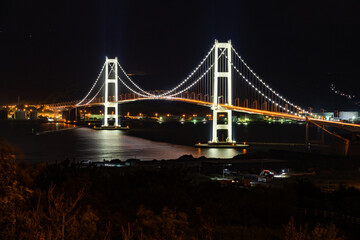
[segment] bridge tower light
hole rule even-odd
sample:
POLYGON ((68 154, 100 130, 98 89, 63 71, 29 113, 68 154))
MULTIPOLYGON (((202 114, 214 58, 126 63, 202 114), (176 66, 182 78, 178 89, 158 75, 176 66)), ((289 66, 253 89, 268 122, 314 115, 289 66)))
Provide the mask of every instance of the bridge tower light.
POLYGON ((219 143, 218 134, 218 130, 224 130, 227 132, 227 136, 226 143, 234 143, 232 133, 232 110, 226 110, 219 105, 220 101, 220 98, 222 98, 224 105, 232 106, 232 75, 231 68, 232 50, 231 41, 221 43, 215 40, 214 55, 214 61, 213 96, 212 98, 213 102, 212 108, 213 112, 213 122, 212 131, 213 131, 211 143, 219 143), (227 92, 221 93, 220 97, 218 92, 219 86, 219 77, 225 80, 227 92), (218 124, 217 118, 219 114, 226 114, 228 120, 223 124, 218 124), (218 55, 224 50, 223 57, 218 55), (227 62, 228 63, 224 66, 223 62, 227 62), (219 63, 223 66, 222 68, 219 67, 219 63))
POLYGON ((113 59, 108 59, 110 58, 106 57, 105 68, 105 80, 104 113, 104 122, 103 126, 107 127, 108 125, 109 127, 108 120, 109 118, 113 118, 115 119, 114 126, 120 126, 119 122, 118 105, 118 62, 117 57, 113 59), (111 92, 111 96, 115 96, 109 100, 109 92, 110 86, 112 86, 113 91, 113 95, 111 92), (115 108, 115 111, 112 111, 110 115, 109 113, 109 108, 115 108))

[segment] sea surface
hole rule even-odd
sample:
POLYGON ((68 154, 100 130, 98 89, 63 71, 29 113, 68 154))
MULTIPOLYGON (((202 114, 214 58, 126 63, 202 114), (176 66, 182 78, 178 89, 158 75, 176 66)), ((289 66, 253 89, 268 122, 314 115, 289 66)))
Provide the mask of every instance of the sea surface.
MULTIPOLYGON (((260 149, 251 147, 248 151, 241 149, 202 149, 194 147, 195 143, 208 141, 211 136, 211 122, 194 124, 190 123, 181 124, 177 122, 157 124, 159 123, 144 124, 135 127, 128 131, 95 130, 85 127, 76 128, 72 125, 61 123, 35 123, 25 122, 21 123, 9 122, 0 122, 0 137, 15 147, 17 158, 30 163, 62 161, 66 159, 78 161, 87 160, 98 161, 115 159, 126 160, 132 158, 143 160, 150 160, 175 159, 186 154, 190 154, 195 157, 231 158, 236 155, 260 149)), ((263 123, 251 124, 245 125, 234 125, 234 134, 237 142, 266 142, 299 143, 304 143, 305 126, 297 124, 263 123)))

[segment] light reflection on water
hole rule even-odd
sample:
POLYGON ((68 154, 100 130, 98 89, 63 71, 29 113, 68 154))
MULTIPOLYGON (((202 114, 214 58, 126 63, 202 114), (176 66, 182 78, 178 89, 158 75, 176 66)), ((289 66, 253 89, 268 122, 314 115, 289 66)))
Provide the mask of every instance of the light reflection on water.
MULTIPOLYGON (((246 153, 245 149, 218 149, 196 148, 189 145, 178 145, 181 144, 190 144, 200 142, 205 142, 211 138, 211 128, 202 124, 195 125, 191 124, 163 124, 140 129, 128 132, 118 131, 95 130, 87 128, 80 128, 54 132, 50 132, 53 130, 60 130, 73 126, 66 124, 36 124, 4 122, 0 124, 0 139, 4 138, 11 144, 19 149, 19 153, 23 154, 26 161, 35 163, 38 162, 48 162, 61 161, 67 158, 74 161, 88 160, 99 161, 103 160, 118 159, 125 160, 131 158, 136 158, 141 160, 166 159, 175 159, 186 154, 190 154, 195 157, 231 158, 236 155, 246 153), (37 136, 33 132, 39 132, 44 133, 37 136)), ((248 126, 236 125, 234 132, 236 140, 241 143, 245 142, 268 142, 299 143, 303 142, 304 136, 304 127, 296 124, 249 124, 248 126)), ((251 150, 260 148, 252 145, 251 150)))
POLYGON ((93 160, 101 160, 105 159, 108 160, 117 158, 123 160, 131 158, 136 158, 142 160, 151 160, 155 159, 159 160, 164 159, 175 159, 186 154, 190 154, 194 157, 198 157, 202 156, 216 158, 231 158, 236 155, 242 154, 242 150, 234 149, 202 149, 189 146, 186 146, 154 141, 126 135, 121 131, 114 131, 106 130, 96 131, 85 128, 72 130, 77 136, 79 148, 82 157, 81 158, 93 160))

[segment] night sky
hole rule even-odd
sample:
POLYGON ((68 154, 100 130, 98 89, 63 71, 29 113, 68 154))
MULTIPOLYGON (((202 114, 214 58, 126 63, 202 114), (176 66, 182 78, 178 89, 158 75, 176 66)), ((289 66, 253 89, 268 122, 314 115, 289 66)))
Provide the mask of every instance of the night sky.
POLYGON ((18 94, 23 101, 38 102, 65 101, 79 99, 85 95, 96 78, 106 56, 112 58, 117 56, 121 65, 130 73, 134 73, 145 89, 167 89, 177 84, 189 74, 206 54, 216 39, 223 42, 231 39, 235 48, 255 71, 273 88, 290 100, 304 107, 347 110, 360 110, 354 102, 339 96, 330 90, 329 84, 334 83, 337 89, 350 94, 355 94, 360 102, 360 81, 358 73, 360 62, 360 18, 360 1, 333 0, 303 1, 194 1, 141 1, 137 0, 127 1, 14 1, 0 2, 0 103, 16 103, 18 94))

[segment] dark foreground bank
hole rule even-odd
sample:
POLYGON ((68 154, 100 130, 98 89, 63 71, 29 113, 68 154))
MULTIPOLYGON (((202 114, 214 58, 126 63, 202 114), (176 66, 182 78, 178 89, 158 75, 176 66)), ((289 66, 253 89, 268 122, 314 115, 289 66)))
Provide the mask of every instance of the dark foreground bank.
POLYGON ((359 204, 360 192, 356 188, 359 178, 359 159, 328 157, 318 155, 298 154, 277 151, 253 155, 242 155, 229 160, 184 157, 175 160, 144 162, 132 161, 125 167, 95 167, 67 161, 50 165, 39 164, 35 165, 15 164, 11 147, 2 144, 1 149, 0 175, 1 213, 0 228, 2 239, 37 239, 41 238, 62 239, 292 239, 300 234, 309 237, 303 239, 358 239, 360 210, 359 204), (268 169, 275 172, 285 169, 291 177, 253 185, 246 183, 256 182, 257 176, 262 169, 268 169))

